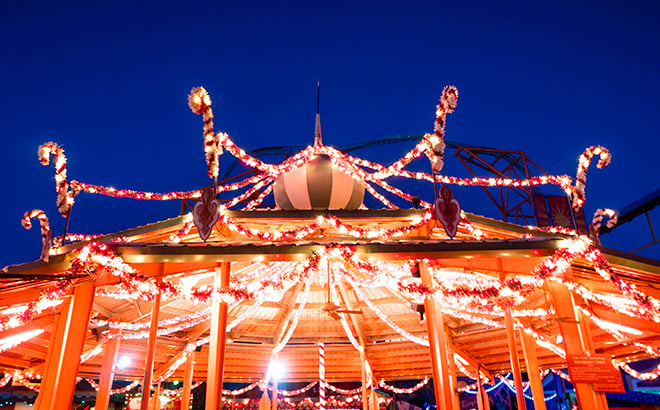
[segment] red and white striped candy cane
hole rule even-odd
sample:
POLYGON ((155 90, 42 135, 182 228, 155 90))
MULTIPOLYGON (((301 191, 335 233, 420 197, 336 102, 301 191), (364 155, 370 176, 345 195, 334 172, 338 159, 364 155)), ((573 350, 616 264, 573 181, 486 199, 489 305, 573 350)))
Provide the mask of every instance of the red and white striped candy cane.
POLYGON ((596 211, 593 218, 592 222, 591 227, 592 234, 596 237, 600 236, 599 235, 602 222, 604 216, 608 216, 608 220, 606 224, 607 228, 613 228, 618 222, 618 217, 617 212, 611 209, 605 208, 601 208, 596 211))
POLYGON ((319 354, 319 398, 320 410, 326 410, 326 395, 325 386, 326 382, 325 377, 325 350, 324 343, 318 342, 319 354))
POLYGON ((22 219, 22 226, 26 229, 31 229, 32 225, 30 219, 35 217, 39 219, 40 224, 42 239, 42 246, 41 259, 47 262, 49 257, 49 252, 51 245, 51 231, 48 218, 42 210, 35 209, 25 213, 22 219))
POLYGON ((198 114, 202 114, 204 124, 203 128, 204 142, 204 147, 207 164, 207 174, 212 178, 217 178, 219 167, 219 156, 222 152, 222 147, 220 143, 220 136, 214 132, 213 113, 211 106, 212 102, 209 93, 202 87, 196 87, 191 90, 188 99, 189 106, 194 113, 198 114))
POLYGON ((66 167, 67 163, 67 159, 62 148, 56 142, 46 142, 39 147, 38 153, 39 159, 42 165, 48 165, 50 162, 50 154, 52 153, 55 159, 55 175, 57 198, 57 204, 59 212, 63 216, 67 216, 74 201, 74 197, 78 192, 77 185, 72 180, 71 190, 67 181, 67 172, 66 167))
POLYGON ((588 168, 594 155, 598 155, 600 157, 596 166, 600 169, 608 165, 611 160, 611 156, 607 148, 600 146, 586 148, 579 158, 575 184, 572 194, 572 205, 574 209, 578 209, 582 207, 585 201, 586 175, 588 168))
POLYGON ((430 147, 425 150, 426 155, 432 163, 433 172, 440 172, 444 165, 444 151, 446 146, 444 141, 446 120, 446 115, 453 112, 457 106, 458 94, 458 89, 454 86, 450 85, 445 87, 436 110, 436 118, 434 126, 434 134, 426 134, 425 137, 430 143, 430 147))

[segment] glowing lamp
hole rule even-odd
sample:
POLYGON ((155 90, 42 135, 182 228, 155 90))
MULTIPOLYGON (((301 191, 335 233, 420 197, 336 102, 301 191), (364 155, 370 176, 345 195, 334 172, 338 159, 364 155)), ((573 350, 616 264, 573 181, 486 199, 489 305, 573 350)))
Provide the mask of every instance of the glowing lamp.
POLYGON ((272 376, 275 380, 279 380, 285 375, 286 371, 285 367, 279 360, 275 360, 271 362, 270 367, 270 371, 272 375, 272 376))
POLYGON ((130 357, 126 356, 121 356, 118 360, 116 364, 116 368, 120 370, 124 370, 130 366, 132 361, 131 361, 130 357))

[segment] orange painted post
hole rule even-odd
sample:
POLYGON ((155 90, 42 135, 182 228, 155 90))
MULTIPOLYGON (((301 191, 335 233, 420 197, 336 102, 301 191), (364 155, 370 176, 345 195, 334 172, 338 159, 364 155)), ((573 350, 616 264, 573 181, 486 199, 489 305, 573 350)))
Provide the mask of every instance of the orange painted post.
POLYGON ((376 391, 377 382, 374 380, 372 380, 372 387, 370 397, 370 401, 372 410, 379 410, 379 409, 378 399, 376 391))
MULTIPOLYGON (((448 357, 445 343, 446 339, 443 316, 440 303, 435 297, 426 297, 424 304, 425 308, 430 348, 433 370, 434 391, 437 409, 442 410, 453 410, 453 397, 454 393, 451 388, 451 384, 449 378, 448 357)), ((435 287, 434 280, 425 262, 421 261, 419 266, 422 282, 427 288, 432 289, 435 287)))
POLYGON ((106 343, 104 349, 104 353, 100 377, 99 383, 99 387, 96 398, 95 410, 106 410, 108 409, 110 394, 112 387, 115 366, 119 352, 120 342, 119 338, 113 338, 106 343))
POLYGON ((477 375, 477 404, 478 410, 489 410, 490 408, 488 396, 483 387, 482 380, 482 376, 478 368, 477 375))
POLYGON ((531 388, 534 405, 534 410, 546 410, 545 399, 542 382, 540 375, 536 351, 536 344, 534 336, 523 331, 524 330, 519 330, 519 334, 522 341, 523 351, 526 365, 527 373, 531 388))
POLYGON ((160 399, 161 383, 158 383, 156 387, 153 399, 150 404, 151 404, 151 410, 159 410, 161 406, 160 405, 160 399))
MULTIPOLYGON (((212 305, 211 331, 209 348, 207 380, 206 403, 206 410, 222 410, 222 405, 223 373, 224 368, 226 336, 227 316, 228 304, 217 300, 213 300, 212 305)), ((214 286, 219 289, 225 289, 229 287, 229 283, 231 267, 230 262, 223 262, 220 268, 216 268, 216 272, 214 280, 214 286)))
POLYGON ((145 360, 145 369, 142 387, 142 394, 140 410, 149 410, 149 403, 152 381, 157 332, 161 296, 160 291, 156 293, 152 307, 150 327, 150 332, 145 360))
POLYGON ((516 392, 516 400, 519 410, 526 410, 526 405, 523 388, 520 365, 513 321, 510 308, 505 308, 505 319, 507 334, 507 338, 509 347, 510 359, 516 392))
POLYGON ((82 354, 95 292, 95 283, 92 279, 82 282, 75 286, 72 298, 66 317, 66 327, 59 355, 59 362, 55 378, 56 384, 52 394, 52 400, 49 405, 43 408, 56 409, 67 409, 71 407, 80 363, 80 355, 82 354))
POLYGON ((367 384, 367 364, 366 359, 365 348, 363 345, 361 352, 360 350, 361 370, 362 396, 362 406, 363 410, 369 410, 368 397, 369 397, 368 393, 367 384))
POLYGON ((447 337, 446 342, 448 356, 447 358, 448 362, 449 376, 450 384, 452 392, 456 392, 456 394, 452 394, 453 404, 453 410, 460 410, 460 403, 459 398, 457 392, 458 390, 457 383, 457 375, 458 373, 454 357, 454 351, 448 327, 445 327, 445 332, 447 337))
POLYGON ((194 362, 194 351, 187 352, 186 366, 184 372, 183 392, 182 397, 181 410, 189 410, 190 406, 191 392, 193 380, 194 362))
MULTIPOLYGON (((547 283, 551 293, 557 316, 564 342, 564 346, 567 354, 581 355, 588 351, 588 342, 580 330, 579 323, 575 308, 575 301, 572 293, 565 285, 554 280, 548 280, 547 283)), ((608 408, 606 403, 597 396, 592 384, 586 383, 574 383, 579 408, 582 410, 603 410, 608 408)))
MULTIPOLYGON (((583 337, 588 350, 591 353, 595 353, 595 348, 592 337, 588 319, 584 315, 581 311, 577 311, 578 320, 583 337)), ((598 402, 600 402, 600 406, 604 408, 608 408, 606 396, 604 392, 594 392, 594 393, 598 402)))
POLYGON ((66 296, 59 312, 54 322, 55 324, 52 332, 45 363, 43 376, 39 392, 34 405, 34 409, 49 409, 49 404, 52 400, 52 395, 57 381, 56 377, 59 361, 59 357, 66 328, 67 317, 67 313, 69 309, 72 297, 66 296), (41 404, 46 403, 46 405, 41 404))
MULTIPOLYGON (((511 308, 508 305, 505 309, 505 322, 510 356, 510 360, 516 392, 516 400, 519 410, 526 410, 526 405, 523 388, 518 349, 515 336, 514 324, 511 312, 511 308)), ((499 279, 503 284, 505 280, 505 273, 502 269, 502 263, 501 258, 497 258, 497 264, 499 272, 499 279)))

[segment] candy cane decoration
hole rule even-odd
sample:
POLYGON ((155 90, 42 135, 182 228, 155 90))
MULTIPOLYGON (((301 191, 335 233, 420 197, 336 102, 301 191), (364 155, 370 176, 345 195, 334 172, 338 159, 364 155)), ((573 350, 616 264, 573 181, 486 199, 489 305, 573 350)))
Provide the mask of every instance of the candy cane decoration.
POLYGON ((326 385, 325 374, 325 350, 324 343, 318 342, 319 354, 319 398, 320 410, 326 410, 326 394, 325 389, 326 385))
POLYGON ((72 181, 70 190, 67 180, 67 171, 66 169, 67 159, 62 148, 56 142, 47 142, 40 146, 38 152, 39 159, 42 165, 48 165, 50 162, 50 154, 52 153, 55 158, 55 175, 57 198, 57 204, 59 212, 63 216, 67 216, 74 202, 74 198, 78 191, 76 181, 72 181))
POLYGON ((220 143, 220 134, 214 134, 213 113, 211 107, 212 102, 209 93, 202 87, 196 87, 191 90, 188 100, 189 107, 196 114, 202 114, 204 124, 203 128, 204 142, 204 147, 207 165, 207 174, 212 178, 216 179, 219 171, 219 156, 222 152, 222 147, 220 143))
POLYGON ((587 148, 579 158, 575 184, 572 194, 573 196, 572 205, 574 209, 578 209, 582 207, 585 201, 586 173, 589 166, 594 155, 598 155, 600 158, 596 166, 600 169, 608 165, 611 160, 611 156, 608 150, 601 146, 592 147, 587 148))
POLYGON ((606 208, 602 208, 597 210, 594 215, 592 222, 592 229, 597 236, 601 227, 602 221, 604 216, 607 216, 608 218, 606 225, 609 228, 613 228, 618 222, 618 217, 617 212, 611 209, 606 208))
POLYGON ((603 217, 607 215, 608 219, 606 226, 611 229, 618 223, 618 217, 617 212, 611 209, 606 208, 602 208, 597 210, 594 215, 589 231, 590 231, 590 237, 593 241, 595 245, 600 245, 600 240, 599 238, 603 217))
POLYGON ((22 226, 28 230, 32 228, 31 218, 38 218, 40 224, 42 239, 42 246, 41 259, 47 263, 49 258, 49 253, 51 246, 51 237, 52 233, 49 225, 49 221, 47 215, 41 210, 35 209, 25 213, 22 219, 22 226))
POLYGON ((444 141, 446 120, 446 115, 453 112, 457 106, 458 94, 458 89, 454 86, 446 86, 443 90, 439 103, 436 110, 436 118, 434 128, 434 134, 426 134, 425 137, 430 144, 430 148, 425 149, 425 153, 431 162, 433 171, 436 173, 441 171, 444 165, 444 151, 446 146, 444 141))

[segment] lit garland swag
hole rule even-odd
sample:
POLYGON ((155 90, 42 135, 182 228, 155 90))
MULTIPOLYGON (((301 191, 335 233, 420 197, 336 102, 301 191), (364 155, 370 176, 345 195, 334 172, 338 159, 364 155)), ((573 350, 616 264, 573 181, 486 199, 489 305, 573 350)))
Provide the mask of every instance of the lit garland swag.
MULTIPOLYGON (((413 264, 397 265, 360 259, 352 247, 331 245, 316 253, 305 262, 285 263, 260 282, 260 288, 255 291, 248 291, 246 284, 234 281, 228 290, 220 290, 206 285, 186 292, 174 281, 156 281, 137 272, 114 253, 109 245, 96 242, 85 245, 73 261, 68 272, 71 276, 86 275, 94 276, 101 270, 118 277, 122 280, 113 290, 99 289, 96 295, 136 299, 151 300, 159 291, 163 298, 186 298, 201 303, 208 302, 213 296, 232 303, 247 299, 262 298, 271 291, 277 291, 309 277, 310 272, 319 270, 322 261, 331 258, 340 260, 334 268, 335 273, 349 275, 349 270, 340 268, 343 263, 358 271, 366 272, 371 279, 359 279, 355 276, 348 277, 350 283, 366 286, 382 283, 392 283, 416 300, 440 291, 449 307, 447 313, 457 315, 450 308, 459 299, 463 310, 491 316, 501 313, 505 307, 514 307, 545 280, 556 280, 575 258, 583 258, 592 262, 595 269, 622 292, 633 305, 622 307, 605 301, 574 282, 565 283, 587 299, 596 300, 600 303, 609 303, 610 307, 630 316, 660 320, 660 302, 638 291, 635 286, 617 277, 613 272, 609 264, 587 238, 579 237, 570 241, 568 246, 557 251, 537 266, 532 277, 512 277, 503 282, 488 280, 461 281, 449 282, 441 278, 442 267, 431 264, 431 270, 440 285, 435 289, 429 289, 416 283, 407 281, 414 268, 413 264)), ((0 319, 0 331, 20 326, 34 318, 66 294, 74 281, 68 279, 60 281, 29 304, 23 312, 0 319)), ((159 322, 159 334, 166 334, 192 326, 208 318, 208 312, 202 311, 159 322)), ((108 324, 112 327, 127 330, 138 330, 146 324, 94 321, 93 325, 108 324)), ((625 363, 616 364, 635 377, 649 379, 659 377, 660 368, 648 373, 637 373, 625 363)), ((147 337, 147 332, 123 332, 118 337, 130 339, 147 337)), ((651 355, 660 356, 659 350, 636 342, 651 355)), ((480 321, 476 316, 463 314, 462 318, 480 321)), ((166 373, 172 374, 185 360, 176 363, 176 367, 166 373)), ((548 347, 547 342, 538 339, 540 346, 548 347)), ((193 348, 209 340, 191 344, 193 348)), ((525 328, 519 321, 515 324, 521 328, 525 328)), ((594 318, 593 312, 586 317, 594 318)), ((618 339, 610 330, 604 329, 618 339)), ((548 314, 543 311, 535 314, 548 314)))
MULTIPOLYGON (((496 315, 508 307, 515 307, 524 297, 543 284, 544 280, 556 280, 575 258, 587 259, 604 279, 610 282, 636 305, 619 310, 631 316, 660 320, 660 303, 616 276, 608 263, 586 237, 579 237, 574 231, 558 230, 563 234, 573 234, 570 246, 560 249, 537 266, 532 278, 512 277, 503 282, 481 281, 448 283, 436 274, 439 286, 432 290, 409 280, 412 264, 389 269, 358 257, 353 248, 345 246, 330 246, 291 269, 281 269, 261 282, 259 291, 249 291, 246 284, 234 281, 229 289, 221 290, 206 286, 185 291, 174 281, 156 281, 136 271, 113 252, 108 244, 93 242, 82 247, 67 273, 72 277, 83 275, 95 276, 101 270, 120 278, 120 284, 113 289, 97 289, 97 296, 150 300, 159 292, 163 298, 185 298, 202 304, 215 297, 233 304, 246 299, 255 299, 308 277, 311 271, 317 270, 321 258, 338 257, 357 271, 367 272, 370 280, 359 279, 353 275, 350 280, 365 286, 379 282, 394 284, 413 299, 422 299, 430 294, 441 293, 449 306, 458 299, 465 310, 480 314, 496 315), (390 272, 399 269, 399 275, 390 272)), ((609 152, 604 147, 590 147, 580 156, 575 186, 569 176, 543 176, 520 180, 501 178, 460 178, 403 170, 405 166, 424 153, 431 161, 434 173, 441 171, 443 164, 446 114, 454 111, 458 97, 458 91, 452 86, 445 88, 437 109, 434 133, 425 135, 414 148, 388 167, 342 153, 334 148, 322 145, 311 146, 277 165, 266 164, 237 147, 227 134, 214 132, 210 97, 203 87, 194 88, 189 97, 189 105, 194 112, 203 115, 203 132, 208 175, 217 180, 219 156, 224 149, 247 166, 255 169, 258 174, 233 183, 216 186, 216 193, 247 189, 221 208, 219 221, 233 231, 248 237, 264 240, 300 239, 312 235, 326 223, 355 238, 388 238, 400 236, 427 223, 434 216, 430 210, 411 223, 388 229, 358 227, 345 223, 334 217, 320 217, 309 225, 288 231, 262 231, 244 226, 223 212, 251 198, 242 209, 255 209, 270 191, 272 182, 281 174, 295 170, 317 154, 328 155, 332 163, 353 178, 367 183, 367 191, 389 208, 395 206, 370 184, 410 202, 413 196, 389 185, 385 180, 393 176, 465 186, 508 186, 515 187, 551 184, 560 186, 573 200, 573 207, 580 208, 584 203, 587 170, 594 156, 599 156, 598 169, 606 166, 610 160, 609 152)), ((68 216, 76 195, 81 192, 148 200, 193 199, 201 197, 201 190, 181 192, 157 193, 105 187, 67 179, 65 151, 53 141, 39 147, 39 160, 47 166, 51 155, 55 158, 55 175, 58 209, 63 216, 68 216)), ((69 291, 73 282, 67 279, 46 290, 21 313, 0 318, 0 331, 20 326, 33 319, 69 291)), ((208 312, 203 311, 159 322, 159 334, 170 333, 207 319, 208 312)), ((40 219, 46 259, 50 242, 49 222, 42 211, 34 210, 26 213, 23 224, 29 229, 32 216, 40 219)), ((623 362, 617 364, 635 377, 646 379, 658 377, 660 368, 648 373, 636 372, 623 362)), ((571 282, 566 284, 587 299, 603 301, 580 285, 571 282)), ((461 226, 479 240, 486 236, 463 217, 461 226)), ((192 221, 187 221, 181 230, 168 239, 176 243, 192 229, 192 221)), ((145 328, 144 324, 126 324, 109 322, 109 326, 131 330, 145 328)), ((65 238, 55 238, 53 242, 57 247, 65 240, 88 240, 94 237, 70 235, 65 238)), ((604 210, 599 210, 593 221, 594 228, 599 228, 604 210)), ((137 336, 126 333, 113 337, 132 338, 146 337, 146 332, 139 332, 137 336)), ((660 356, 659 350, 642 345, 651 355, 660 356)), ((347 275, 352 275, 347 269, 337 269, 347 275)), ((432 266, 433 274, 442 267, 432 266)), ((422 201, 422 206, 431 207, 429 203, 422 201)), ((607 210, 611 220, 616 217, 607 210)), ((548 314, 544 311, 529 314, 548 314)), ((459 314, 448 309, 449 314, 459 314)), ((476 319, 474 315, 463 316, 476 319)))

